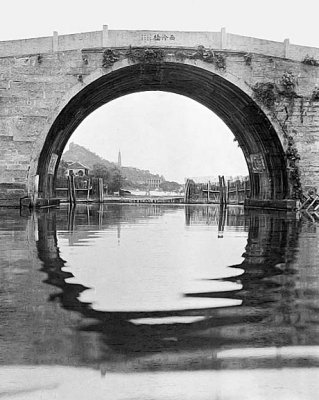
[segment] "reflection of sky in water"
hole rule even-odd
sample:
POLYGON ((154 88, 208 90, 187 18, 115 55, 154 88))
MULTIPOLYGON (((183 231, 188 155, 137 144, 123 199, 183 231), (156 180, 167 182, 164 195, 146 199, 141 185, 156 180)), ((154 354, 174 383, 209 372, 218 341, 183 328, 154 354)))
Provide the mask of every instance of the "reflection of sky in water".
POLYGON ((241 304, 241 300, 223 298, 219 299, 184 297, 182 294, 210 292, 229 291, 241 289, 241 284, 220 281, 216 279, 242 274, 242 270, 228 267, 243 262, 242 256, 247 242, 247 232, 241 231, 234 232, 226 229, 223 239, 218 238, 218 226, 200 224, 185 226, 184 209, 177 209, 173 212, 166 213, 158 218, 144 219, 142 223, 123 223, 119 226, 112 226, 103 231, 93 232, 89 237, 70 246, 70 236, 75 233, 58 232, 58 244, 61 256, 66 262, 63 270, 72 273, 75 277, 67 279, 67 283, 78 283, 91 288, 81 293, 80 300, 84 302, 91 302, 94 309, 106 311, 152 311, 207 308, 237 305, 241 304))

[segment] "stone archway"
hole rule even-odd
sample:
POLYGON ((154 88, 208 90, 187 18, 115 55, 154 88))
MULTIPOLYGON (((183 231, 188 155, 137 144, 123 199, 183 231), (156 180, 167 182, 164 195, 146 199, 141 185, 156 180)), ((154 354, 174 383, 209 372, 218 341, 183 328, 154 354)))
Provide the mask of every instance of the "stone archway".
POLYGON ((233 133, 244 154, 249 172, 251 184, 251 200, 259 202, 273 202, 286 200, 289 195, 289 185, 285 155, 280 138, 274 126, 264 112, 248 93, 225 77, 195 65, 173 62, 153 63, 125 65, 97 78, 75 94, 58 114, 47 134, 37 164, 37 173, 39 177, 39 196, 46 198, 54 196, 54 174, 66 143, 79 124, 91 113, 99 107, 119 97, 136 92, 147 91, 166 91, 186 96, 202 104, 211 110, 223 120, 233 133))

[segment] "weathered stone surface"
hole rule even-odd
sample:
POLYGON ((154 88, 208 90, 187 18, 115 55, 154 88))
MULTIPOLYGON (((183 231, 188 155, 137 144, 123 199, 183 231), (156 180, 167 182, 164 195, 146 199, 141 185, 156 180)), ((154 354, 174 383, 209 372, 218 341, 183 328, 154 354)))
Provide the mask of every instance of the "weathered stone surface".
POLYGON ((18 185, 12 192, 0 185, 0 205, 11 203, 19 204, 19 198, 35 191, 35 175, 40 175, 40 196, 53 196, 52 180, 46 171, 52 153, 61 154, 68 139, 79 123, 99 106, 120 96, 142 90, 167 90, 188 96, 203 103, 223 119, 233 132, 248 161, 253 189, 253 198, 261 200, 278 200, 298 197, 301 189, 305 191, 310 187, 319 187, 319 100, 314 95, 319 77, 319 67, 304 63, 306 55, 319 59, 319 49, 257 39, 217 32, 105 31, 16 41, 0 42, 0 183, 18 185), (275 88, 274 96, 270 105, 256 95, 256 85, 271 83, 275 88), (250 155, 260 153, 264 157, 265 171, 258 174, 254 173, 250 164, 250 155), (293 86, 287 86, 283 77, 292 76, 293 86), (107 47, 108 53, 107 63, 103 65, 103 57, 107 47))

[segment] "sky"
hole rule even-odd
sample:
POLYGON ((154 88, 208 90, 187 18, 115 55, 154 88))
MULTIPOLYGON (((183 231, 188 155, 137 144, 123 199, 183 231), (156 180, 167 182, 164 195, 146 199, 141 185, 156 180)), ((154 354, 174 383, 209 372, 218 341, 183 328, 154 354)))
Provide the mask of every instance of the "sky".
POLYGON ((115 100, 101 107, 84 120, 69 140, 84 146, 99 154, 103 154, 110 161, 117 161, 119 149, 121 153, 122 165, 146 169, 164 176, 168 180, 172 180, 182 183, 186 177, 216 176, 221 175, 247 175, 246 163, 241 150, 239 149, 232 133, 223 122, 208 109, 195 101, 183 96, 164 92, 144 92, 127 95, 115 100))
POLYGON ((1 8, 0 41, 23 38, 45 36, 50 36, 54 30, 62 34, 100 30, 103 24, 107 24, 110 29, 146 29, 157 30, 218 31, 223 27, 231 33, 278 41, 282 41, 286 38, 290 39, 291 43, 319 47, 318 26, 318 14, 319 6, 317 0, 304 0, 299 2, 290 0, 269 0, 265 1, 251 0, 229 0, 225 1, 217 0, 92 0, 88 1, 70 0, 56 0, 52 1, 36 0, 14 0, 3 2, 1 8))
MULTIPOLYGON (((91 0, 87 2, 76 0, 56 0, 48 2, 41 0, 18 0, 3 3, 1 7, 0 41, 43 36, 51 36, 53 31, 63 34, 101 30, 103 25, 108 25, 110 29, 139 29, 185 31, 219 31, 223 27, 230 33, 278 41, 289 38, 291 43, 319 47, 318 22, 319 2, 312 0, 305 0, 301 2, 284 0, 280 1, 234 0, 223 1, 207 0, 91 0)), ((164 175, 166 179, 182 182, 186 176, 231 175, 247 175, 246 165, 241 151, 233 140, 233 135, 219 118, 204 107, 185 97, 159 92, 151 92, 125 96, 111 102, 91 114, 72 135, 71 140, 88 148, 111 161, 117 161, 117 151, 121 148, 123 165, 133 166, 164 175)))

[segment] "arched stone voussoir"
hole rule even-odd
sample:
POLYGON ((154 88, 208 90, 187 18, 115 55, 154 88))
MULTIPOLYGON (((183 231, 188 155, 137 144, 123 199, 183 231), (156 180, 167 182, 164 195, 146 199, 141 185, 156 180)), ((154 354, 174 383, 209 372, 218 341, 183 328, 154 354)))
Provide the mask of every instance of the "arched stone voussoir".
POLYGON ((245 155, 251 179, 252 189, 252 198, 262 200, 282 200, 288 197, 289 185, 286 170, 285 156, 281 140, 269 118, 254 100, 251 95, 251 89, 235 75, 224 71, 217 71, 213 65, 206 66, 204 62, 191 60, 180 62, 171 59, 167 61, 142 63, 134 63, 124 60, 114 63, 112 68, 96 70, 83 79, 82 85, 77 84, 64 96, 44 129, 44 134, 39 138, 42 148, 38 162, 37 173, 40 177, 40 192, 45 196, 53 195, 53 179, 48 180, 48 170, 52 154, 56 154, 59 159, 67 142, 78 125, 91 113, 99 107, 119 97, 132 93, 144 91, 165 91, 187 96, 202 104, 215 113, 229 126, 245 155))

